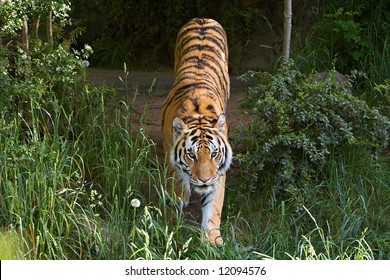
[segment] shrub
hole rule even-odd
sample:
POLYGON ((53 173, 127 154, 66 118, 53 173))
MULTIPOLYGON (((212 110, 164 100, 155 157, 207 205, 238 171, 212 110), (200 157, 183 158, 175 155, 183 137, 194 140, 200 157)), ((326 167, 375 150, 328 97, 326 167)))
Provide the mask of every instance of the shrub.
POLYGON ((312 76, 306 76, 293 68, 293 63, 289 61, 282 65, 275 74, 260 72, 247 72, 241 79, 255 78, 259 79, 259 84, 251 88, 248 102, 252 119, 250 125, 239 132, 236 140, 244 146, 245 151, 237 155, 236 159, 241 166, 240 170, 245 170, 245 185, 252 191, 265 186, 271 186, 275 192, 282 191, 288 194, 290 198, 300 205, 311 195, 310 186, 321 181, 321 170, 331 153, 340 153, 346 148, 352 146, 363 146, 370 150, 374 153, 387 145, 389 137, 389 130, 390 122, 378 109, 369 107, 367 103, 354 96, 351 92, 349 82, 342 83, 336 80, 335 70, 330 71, 323 81, 315 81, 312 76))
POLYGON ((297 58, 297 62, 310 71, 314 68, 320 71, 328 69, 334 62, 338 70, 346 73, 356 69, 364 72, 368 76, 370 81, 376 83, 381 82, 389 76, 389 59, 382 59, 389 56, 390 21, 389 8, 388 2, 384 1, 363 0, 359 1, 352 0, 340 1, 329 0, 313 7, 306 12, 313 24, 301 24, 299 29, 305 29, 305 27, 313 27, 296 52, 303 54, 297 58), (336 62, 333 61, 337 58, 336 62))

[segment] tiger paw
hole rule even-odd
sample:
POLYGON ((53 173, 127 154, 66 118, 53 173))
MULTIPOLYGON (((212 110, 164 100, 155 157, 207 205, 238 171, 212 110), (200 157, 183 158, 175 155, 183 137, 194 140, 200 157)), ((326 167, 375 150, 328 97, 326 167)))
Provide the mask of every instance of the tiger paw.
POLYGON ((206 231, 207 235, 207 239, 206 241, 212 245, 222 246, 224 243, 223 239, 219 230, 215 229, 211 230, 208 230, 206 231))
POLYGON ((188 207, 189 203, 189 201, 183 200, 179 197, 173 202, 173 199, 167 199, 166 203, 170 206, 174 206, 179 209, 184 209, 188 207))

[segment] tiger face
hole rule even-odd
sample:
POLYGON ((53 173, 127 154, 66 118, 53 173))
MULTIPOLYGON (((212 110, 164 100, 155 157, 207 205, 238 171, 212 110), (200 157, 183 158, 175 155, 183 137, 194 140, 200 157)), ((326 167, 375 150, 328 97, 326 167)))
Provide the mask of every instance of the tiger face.
POLYGON ((190 125, 185 124, 181 119, 176 117, 173 122, 174 132, 174 145, 171 151, 170 159, 171 163, 181 175, 185 185, 197 192, 201 194, 211 192, 216 185, 220 178, 230 166, 232 158, 232 150, 228 142, 224 133, 225 127, 225 115, 221 114, 215 122, 214 126, 190 125))

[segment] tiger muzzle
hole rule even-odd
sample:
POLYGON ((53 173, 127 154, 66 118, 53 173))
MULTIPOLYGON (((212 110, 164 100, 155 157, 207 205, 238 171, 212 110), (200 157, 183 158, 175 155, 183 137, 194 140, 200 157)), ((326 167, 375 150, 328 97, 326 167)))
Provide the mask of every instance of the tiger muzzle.
POLYGON ((191 186, 195 188, 206 189, 209 187, 212 187, 218 180, 219 175, 218 177, 218 175, 213 177, 203 178, 191 179, 191 186))

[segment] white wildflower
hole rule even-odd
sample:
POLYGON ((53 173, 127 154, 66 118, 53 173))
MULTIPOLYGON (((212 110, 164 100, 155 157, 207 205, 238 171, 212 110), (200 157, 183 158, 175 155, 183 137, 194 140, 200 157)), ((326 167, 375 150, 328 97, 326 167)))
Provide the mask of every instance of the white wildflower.
POLYGON ((87 60, 83 60, 82 63, 85 68, 88 68, 90 64, 91 63, 87 60))
POLYGON ((131 202, 131 206, 135 208, 136 208, 140 207, 141 203, 139 199, 132 199, 131 202))

